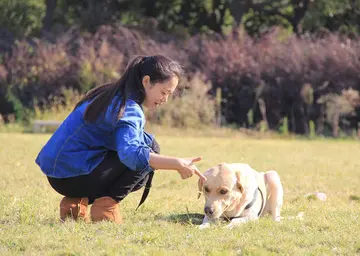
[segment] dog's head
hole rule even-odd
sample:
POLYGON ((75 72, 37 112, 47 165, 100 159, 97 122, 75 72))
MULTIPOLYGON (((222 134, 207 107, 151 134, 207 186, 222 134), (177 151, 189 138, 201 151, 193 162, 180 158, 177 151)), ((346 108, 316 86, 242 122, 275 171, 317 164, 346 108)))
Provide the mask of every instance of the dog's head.
POLYGON ((204 173, 204 175, 207 179, 205 182, 199 179, 198 184, 199 189, 198 198, 203 194, 205 198, 205 204, 204 211, 208 218, 213 219, 219 218, 224 212, 235 204, 239 201, 244 191, 244 189, 240 182, 240 174, 232 170, 225 164, 220 164, 216 166, 211 168, 204 173))

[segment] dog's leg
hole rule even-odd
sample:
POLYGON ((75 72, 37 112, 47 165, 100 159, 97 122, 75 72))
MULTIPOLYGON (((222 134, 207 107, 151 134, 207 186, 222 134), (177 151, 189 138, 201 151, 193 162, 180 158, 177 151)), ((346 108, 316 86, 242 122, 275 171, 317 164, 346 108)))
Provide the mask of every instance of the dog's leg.
POLYGON ((268 194, 269 192, 267 203, 268 204, 266 208, 270 213, 272 215, 272 219, 275 221, 280 221, 280 214, 283 203, 283 188, 278 173, 275 171, 269 171, 265 173, 265 183, 267 184, 268 188, 268 194))
POLYGON ((231 229, 232 228, 233 228, 240 225, 248 222, 251 221, 257 220, 259 218, 256 216, 245 216, 247 217, 235 218, 231 220, 231 221, 226 227, 231 229))
POLYGON ((201 229, 209 228, 210 227, 210 223, 214 221, 211 221, 205 214, 205 216, 202 223, 199 227, 201 229))

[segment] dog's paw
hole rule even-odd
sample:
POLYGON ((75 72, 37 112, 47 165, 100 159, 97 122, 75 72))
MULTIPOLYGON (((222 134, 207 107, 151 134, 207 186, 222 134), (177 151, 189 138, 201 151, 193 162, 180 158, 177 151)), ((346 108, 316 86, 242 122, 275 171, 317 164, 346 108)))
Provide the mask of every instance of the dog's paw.
POLYGON ((275 222, 280 222, 283 218, 283 217, 278 216, 273 219, 275 222))
POLYGON ((250 219, 249 219, 245 217, 246 218, 242 218, 234 219, 227 225, 224 227, 231 229, 237 226, 247 223, 250 219))
POLYGON ((237 225, 233 223, 231 223, 227 225, 226 224, 225 228, 230 229, 232 229, 238 225, 237 223, 237 225))
POLYGON ((297 219, 302 220, 304 219, 304 212, 299 212, 299 213, 296 217, 297 219))
POLYGON ((197 227, 200 229, 205 229, 210 227, 210 223, 203 223, 197 227))

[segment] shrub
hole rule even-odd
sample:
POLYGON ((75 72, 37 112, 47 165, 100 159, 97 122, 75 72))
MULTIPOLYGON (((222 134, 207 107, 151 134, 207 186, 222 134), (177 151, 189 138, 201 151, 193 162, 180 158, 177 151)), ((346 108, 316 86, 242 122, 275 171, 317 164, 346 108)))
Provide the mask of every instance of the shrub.
POLYGON ((96 46, 94 41, 82 41, 79 45, 79 51, 77 59, 77 62, 80 67, 79 69, 80 91, 84 93, 90 89, 94 87, 120 78, 123 67, 123 55, 120 51, 113 47, 111 48, 106 40, 100 43, 98 47, 96 46))
POLYGON ((73 57, 66 52, 65 46, 61 43, 55 44, 51 44, 41 41, 35 41, 33 45, 24 41, 17 42, 11 54, 6 57, 4 62, 8 71, 8 76, 6 80, 6 84, 1 86, 6 87, 6 97, 13 105, 18 119, 25 118, 24 113, 26 109, 31 109, 36 101, 42 101, 52 95, 56 96, 61 92, 61 88, 76 84, 78 79, 76 73, 76 68, 73 57))
POLYGON ((55 120, 62 121, 68 116, 82 96, 78 92, 71 89, 61 88, 61 96, 49 96, 48 99, 40 104, 36 104, 34 108, 34 112, 33 119, 46 120, 55 120))
MULTIPOLYGON (((221 92, 221 99, 216 102, 221 104, 217 109, 221 109, 222 118, 217 118, 217 123, 249 127, 266 127, 266 129, 279 130, 282 125, 283 120, 287 120, 287 131, 309 135, 314 129, 319 133, 325 132, 326 126, 333 126, 329 119, 323 119, 332 108, 331 104, 321 104, 318 100, 325 95, 341 95, 343 90, 351 88, 356 91, 360 91, 360 40, 351 40, 335 34, 324 35, 318 38, 307 35, 300 37, 290 35, 283 37, 282 31, 276 28, 255 40, 244 33, 240 34, 235 29, 227 38, 215 35, 198 35, 184 41, 174 36, 156 31, 145 33, 138 29, 121 26, 103 26, 98 28, 94 34, 84 34, 76 28, 60 35, 54 44, 39 40, 19 42, 13 46, 13 50, 3 58, 3 64, 0 68, 0 112, 5 115, 3 99, 11 100, 11 106, 18 114, 18 119, 23 109, 31 109, 35 101, 44 102, 50 95, 62 96, 61 88, 66 87, 83 93, 94 86, 119 78, 131 56, 139 54, 163 54, 177 60, 185 66, 187 82, 204 85, 203 95, 215 96, 216 92, 221 92), (193 82, 197 79, 210 82, 193 82), (197 73, 201 73, 204 77, 199 78, 197 73)), ((358 105, 353 112, 343 113, 339 125, 340 129, 357 129, 360 121, 360 109, 358 105)), ((161 121, 152 116, 154 122, 164 122, 166 116, 183 120, 170 125, 183 126, 193 123, 176 116, 175 109, 170 111, 171 106, 167 105, 161 121)), ((182 97, 175 97, 173 104, 178 108, 179 116, 182 109, 179 104, 190 104, 187 100, 191 87, 189 83, 182 97)), ((188 118, 192 120, 204 118, 204 123, 212 122, 206 114, 188 118)), ((197 112, 203 107, 211 104, 198 105, 197 112)))
POLYGON ((151 111, 147 111, 147 117, 149 121, 153 123, 175 127, 188 127, 213 126, 215 123, 215 100, 209 96, 209 92, 211 88, 211 83, 205 83, 200 74, 196 74, 191 80, 182 81, 177 92, 173 98, 169 100, 171 102, 151 111))

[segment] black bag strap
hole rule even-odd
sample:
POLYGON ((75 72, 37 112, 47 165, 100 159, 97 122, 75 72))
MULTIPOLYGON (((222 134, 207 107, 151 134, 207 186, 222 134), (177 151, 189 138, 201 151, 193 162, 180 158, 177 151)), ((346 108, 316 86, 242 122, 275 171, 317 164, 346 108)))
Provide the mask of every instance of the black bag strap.
POLYGON ((145 188, 142 195, 141 199, 138 206, 137 206, 136 210, 144 203, 149 193, 150 189, 152 185, 152 180, 154 175, 154 171, 153 171, 149 173, 147 182, 146 183, 145 188))

